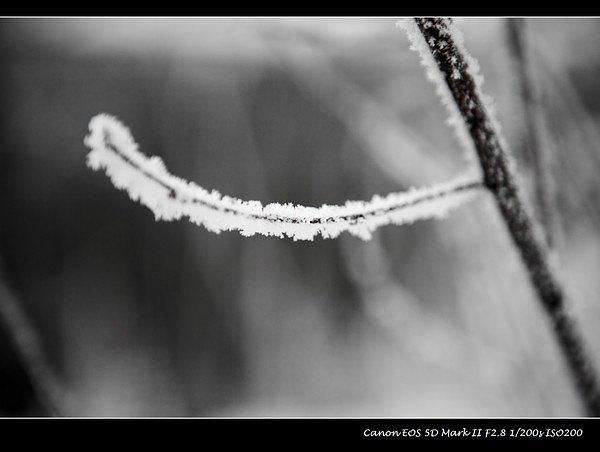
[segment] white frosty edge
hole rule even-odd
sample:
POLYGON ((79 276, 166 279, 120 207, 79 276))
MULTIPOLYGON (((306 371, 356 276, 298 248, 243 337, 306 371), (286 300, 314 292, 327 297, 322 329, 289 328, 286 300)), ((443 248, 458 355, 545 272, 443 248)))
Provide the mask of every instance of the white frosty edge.
POLYGON ((500 122, 497 118, 496 107, 493 97, 483 92, 482 87, 484 82, 484 78, 481 72, 479 63, 466 48, 463 34, 453 21, 448 22, 448 28, 456 46, 463 55, 467 63, 467 70, 475 82, 475 88, 482 101, 487 114, 490 120, 502 147, 508 152, 507 144, 503 136, 500 122))
POLYGON ((115 117, 105 114, 99 114, 92 118, 89 125, 90 134, 83 141, 91 150, 87 156, 87 165, 95 170, 103 169, 117 189, 127 190, 132 200, 138 201, 153 211, 156 219, 170 221, 186 217, 193 223, 204 226, 210 231, 218 233, 224 230, 238 230, 244 237, 258 233, 282 238, 286 236, 298 240, 311 240, 319 234, 324 238, 334 238, 346 231, 365 240, 369 239, 373 231, 382 225, 411 223, 420 219, 443 218, 452 210, 472 198, 481 186, 479 177, 462 175, 450 181, 423 188, 412 188, 405 192, 391 193, 384 197, 375 196, 369 201, 348 201, 342 206, 323 205, 319 208, 274 203, 263 206, 259 201, 246 201, 222 195, 214 190, 210 192, 194 183, 170 174, 160 157, 148 157, 140 152, 128 129, 115 117))
MULTIPOLYGON (((465 158, 469 163, 473 162, 476 155, 476 151, 468 130, 466 125, 455 102, 442 73, 439 69, 422 34, 413 18, 405 18, 397 21, 396 26, 404 30, 410 42, 410 49, 414 51, 419 55, 421 64, 425 69, 426 78, 434 84, 436 95, 440 98, 442 105, 446 108, 448 115, 447 124, 453 129, 454 133, 463 149, 463 154, 465 158)), ((461 33, 453 26, 453 37, 458 45, 467 57, 469 65, 469 69, 478 87, 483 83, 483 79, 478 71, 478 62, 466 52, 463 45, 463 38, 461 33)))
MULTIPOLYGON (((397 21, 396 26, 402 28, 406 33, 411 43, 411 49, 418 53, 422 64, 425 68, 427 78, 434 83, 438 95, 449 114, 448 122, 453 128, 457 137, 465 152, 465 157, 469 162, 473 161, 476 151, 468 130, 441 72, 438 67, 424 38, 413 18, 405 18, 397 21)), ((514 174, 519 174, 515 169, 514 160, 502 132, 501 125, 497 118, 496 107, 492 97, 484 93, 482 89, 484 78, 480 71, 479 63, 466 48, 463 34, 453 21, 447 19, 445 24, 452 39, 458 50, 464 57, 467 71, 475 83, 475 91, 481 100, 495 134, 501 146, 505 150, 507 162, 514 174)), ((457 70, 453 76, 460 76, 457 70)))

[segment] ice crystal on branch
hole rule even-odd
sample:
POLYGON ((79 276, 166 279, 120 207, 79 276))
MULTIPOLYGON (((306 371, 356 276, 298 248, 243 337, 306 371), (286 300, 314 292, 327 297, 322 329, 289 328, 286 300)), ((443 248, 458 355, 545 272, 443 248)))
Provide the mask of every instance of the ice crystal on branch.
MULTIPOLYGON (((466 71, 475 84, 474 89, 482 100, 489 118, 498 134, 499 139, 503 141, 500 125, 496 118, 495 107, 492 98, 482 93, 481 89, 484 80, 477 61, 466 49, 462 33, 454 24, 451 19, 438 19, 442 25, 438 30, 441 36, 437 39, 431 36, 427 42, 413 19, 402 19, 395 24, 405 31, 411 44, 411 50, 417 52, 425 69, 426 76, 434 85, 437 94, 449 115, 447 122, 452 128, 464 152, 465 159, 470 162, 474 161, 476 152, 471 135, 445 79, 431 51, 447 52, 453 46, 460 53, 450 57, 451 68, 449 73, 452 78, 458 81, 461 77, 461 71, 466 71)), ((425 21, 425 27, 438 27, 438 23, 425 21)))
POLYGON ((195 183, 186 181, 169 173, 160 157, 148 157, 140 152, 127 127, 110 115, 100 114, 91 119, 89 127, 90 133, 85 139, 85 143, 91 150, 87 157, 87 163, 93 170, 103 169, 116 187, 128 192, 132 200, 138 201, 152 210, 157 220, 173 221, 186 217, 193 223, 205 226, 208 230, 218 233, 224 230, 236 230, 246 237, 259 233, 267 236, 288 237, 298 240, 311 240, 319 234, 324 238, 334 238, 345 231, 366 240, 370 238, 373 231, 382 225, 411 223, 417 220, 445 217, 449 211, 471 199, 482 186, 479 177, 460 176, 448 182, 398 193, 391 193, 384 197, 375 196, 369 201, 347 201, 343 206, 323 205, 319 208, 274 203, 263 206, 259 201, 246 201, 222 195, 216 191, 208 191, 195 183))

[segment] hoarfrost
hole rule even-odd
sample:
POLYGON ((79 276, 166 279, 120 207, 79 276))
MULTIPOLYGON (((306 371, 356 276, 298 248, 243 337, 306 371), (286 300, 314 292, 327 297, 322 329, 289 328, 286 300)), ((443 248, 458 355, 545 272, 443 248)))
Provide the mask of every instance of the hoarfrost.
POLYGON ((412 223, 418 220, 432 218, 443 218, 453 209, 473 198, 482 186, 479 176, 462 175, 450 181, 423 188, 412 188, 405 192, 391 193, 384 197, 375 196, 369 201, 348 201, 342 206, 324 205, 318 208, 289 204, 274 203, 263 206, 259 201, 246 201, 222 195, 216 191, 208 191, 196 184, 170 174, 160 157, 148 157, 140 152, 128 129, 114 117, 106 114, 100 114, 91 119, 89 126, 90 132, 83 142, 91 149, 87 157, 87 165, 95 170, 103 169, 116 188, 127 191, 132 200, 139 202, 152 210, 157 220, 173 221, 186 217, 192 222, 216 233, 226 230, 236 230, 246 237, 259 233, 268 236, 289 237, 295 240, 311 240, 319 234, 324 238, 334 238, 346 231, 365 240, 369 239, 373 231, 383 225, 412 223))
MULTIPOLYGON (((432 55, 429 47, 413 18, 406 18, 398 21, 396 25, 405 31, 411 44, 410 49, 417 52, 425 69, 427 78, 434 84, 436 93, 449 114, 447 122, 453 129, 456 136, 464 151, 464 156, 468 162, 472 162, 476 154, 475 148, 466 125, 455 102, 442 73, 439 69, 432 55)), ((495 129, 500 133, 500 126, 495 114, 495 107, 491 97, 484 95, 481 91, 484 79, 480 72, 478 61, 467 51, 464 42, 464 36, 451 20, 447 20, 445 24, 447 28, 444 30, 464 57, 467 64, 467 70, 475 82, 475 88, 482 100, 495 129)), ((454 67, 451 76, 455 79, 460 79, 460 72, 458 67, 454 67)), ((445 41, 441 41, 437 46, 442 50, 449 44, 445 41)), ((455 65, 458 61, 456 57, 452 57, 451 62, 455 65)), ((437 44, 433 42, 432 47, 437 44)))

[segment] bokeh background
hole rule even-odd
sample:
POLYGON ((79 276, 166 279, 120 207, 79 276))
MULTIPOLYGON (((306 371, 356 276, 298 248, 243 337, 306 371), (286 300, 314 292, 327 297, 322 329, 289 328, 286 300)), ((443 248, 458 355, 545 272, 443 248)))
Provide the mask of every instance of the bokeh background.
MULTIPOLYGON (((340 239, 301 242, 233 233, 214 234, 185 222, 155 222, 153 214, 86 167, 83 141, 90 118, 101 111, 115 115, 129 126, 144 153, 162 156, 172 173, 238 198, 309 205, 334 204, 450 179, 470 164, 446 121, 446 115, 396 19, 325 18, 213 19, 112 18, 108 19, 0 19, 0 299, 4 320, 0 334, 0 415, 151 416, 573 416, 582 411, 545 317, 491 199, 484 193, 443 220, 384 227, 368 243, 344 234, 340 239), (39 395, 40 379, 53 389, 59 406, 52 407, 39 395), (42 356, 46 364, 33 373, 27 356, 42 356)), ((556 219, 555 262, 569 295, 569 310, 578 318, 596 362, 600 365, 600 84, 600 21, 596 19, 529 19, 527 23, 532 51, 529 56, 541 98, 554 184, 556 219)), ((532 193, 531 172, 523 145, 526 121, 505 19, 458 19, 467 47, 478 61, 528 195, 532 193)))

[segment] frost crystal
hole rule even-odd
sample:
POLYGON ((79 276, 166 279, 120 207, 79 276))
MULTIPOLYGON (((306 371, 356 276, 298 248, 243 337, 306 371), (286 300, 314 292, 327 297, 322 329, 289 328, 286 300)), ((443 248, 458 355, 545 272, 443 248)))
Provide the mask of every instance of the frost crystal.
POLYGON ((214 190, 210 192, 196 184, 171 175, 159 157, 148 157, 140 152, 128 129, 114 117, 100 113, 91 120, 89 125, 90 133, 83 142, 91 149, 87 157, 87 165, 95 170, 103 168, 115 186, 128 192, 132 200, 138 201, 153 211, 156 219, 170 221, 186 217, 192 222, 217 233, 226 230, 238 230, 243 236, 251 236, 257 233, 269 236, 288 237, 298 240, 311 240, 319 234, 324 238, 334 238, 346 231, 365 240, 369 239, 373 230, 383 225, 411 223, 420 219, 443 218, 454 208, 471 199, 482 185, 478 177, 460 176, 448 182, 418 189, 413 188, 405 192, 389 194, 385 197, 375 196, 369 201, 348 201, 342 206, 324 205, 318 208, 275 203, 264 206, 259 201, 245 201, 222 195, 214 190))
MULTIPOLYGON (((456 136, 464 151, 465 159, 469 162, 473 162, 476 155, 475 148, 466 125, 449 89, 442 73, 439 69, 424 38, 417 25, 413 19, 406 18, 398 21, 395 25, 405 30, 411 44, 410 49, 417 52, 425 69, 426 77, 434 84, 436 93, 449 114, 447 122, 453 129, 456 136)), ((478 63, 464 48, 462 34, 449 22, 448 27, 456 44, 464 54, 469 64, 469 70, 478 87, 483 83, 483 78, 480 74, 478 63)), ((456 67, 451 75, 456 79, 460 78, 460 73, 456 67)), ((441 41, 438 45, 442 50, 449 44, 445 41, 441 41)))

